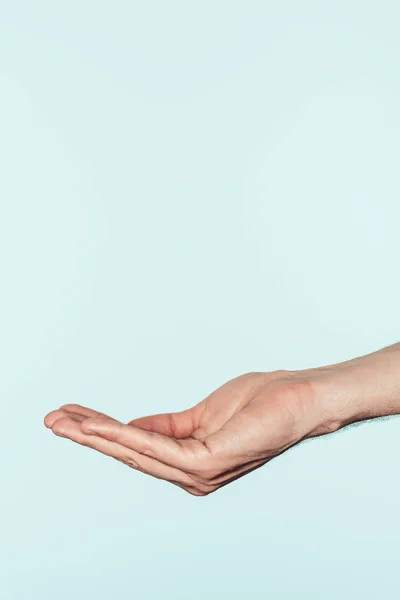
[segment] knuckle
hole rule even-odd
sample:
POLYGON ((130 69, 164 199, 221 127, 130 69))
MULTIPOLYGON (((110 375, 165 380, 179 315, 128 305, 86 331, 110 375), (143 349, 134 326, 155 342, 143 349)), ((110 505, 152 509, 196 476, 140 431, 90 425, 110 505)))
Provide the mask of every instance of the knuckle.
POLYGON ((155 453, 151 445, 146 443, 141 446, 140 453, 150 458, 155 458, 155 453))

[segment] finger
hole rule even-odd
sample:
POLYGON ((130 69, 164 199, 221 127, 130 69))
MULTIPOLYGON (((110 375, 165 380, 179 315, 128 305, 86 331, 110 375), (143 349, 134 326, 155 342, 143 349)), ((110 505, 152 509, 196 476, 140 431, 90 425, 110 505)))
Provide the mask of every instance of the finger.
POLYGON ((50 412, 44 419, 44 423, 46 427, 51 427, 55 420, 61 417, 66 415, 72 416, 76 418, 80 417, 82 421, 82 419, 92 417, 101 416, 112 419, 104 414, 82 406, 77 404, 67 404, 62 406, 58 409, 50 412))
POLYGON ((44 423, 46 427, 51 428, 56 421, 67 416, 71 417, 75 420, 80 422, 87 418, 80 414, 71 412, 67 413, 60 409, 50 412, 44 419, 44 423))
MULTIPOLYGON (((155 432, 172 437, 181 438, 189 437, 197 426, 195 419, 196 415, 196 407, 181 412, 160 414, 142 417, 130 421, 129 424, 146 430, 155 432)), ((62 410, 80 414, 89 418, 102 416, 108 418, 113 418, 108 415, 77 404, 66 404, 59 408, 62 410)))
POLYGON ((198 416, 199 412, 195 407, 184 411, 173 413, 156 414, 156 415, 142 417, 132 420, 127 424, 152 432, 178 439, 190 437, 198 426, 198 416))
POLYGON ((149 456, 163 463, 177 468, 187 472, 196 471, 199 465, 209 458, 209 451, 200 440, 190 439, 179 440, 118 422, 99 417, 82 421, 81 430, 88 434, 94 434, 110 441, 118 443, 145 456, 149 456))
POLYGON ((61 405, 60 409, 69 413, 76 413, 89 418, 91 417, 104 416, 102 417, 113 418, 108 415, 80 405, 78 404, 66 404, 62 406, 61 405))
POLYGON ((80 427, 81 421, 75 420, 67 415, 59 419, 53 425, 52 430, 58 436, 67 438, 83 446, 89 447, 126 464, 132 468, 148 474, 157 478, 167 480, 181 486, 192 486, 193 482, 191 478, 177 469, 160 463, 154 459, 142 455, 119 444, 94 435, 87 435, 83 433, 80 427))

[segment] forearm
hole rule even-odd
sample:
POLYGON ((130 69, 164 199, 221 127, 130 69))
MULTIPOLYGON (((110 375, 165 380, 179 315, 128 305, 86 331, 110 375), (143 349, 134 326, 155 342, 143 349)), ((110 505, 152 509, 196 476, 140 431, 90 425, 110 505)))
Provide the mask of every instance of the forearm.
POLYGON ((307 371, 309 379, 312 383, 315 401, 321 416, 321 424, 316 431, 316 435, 334 431, 349 424, 368 419, 391 415, 400 414, 400 344, 396 344, 371 354, 341 363, 307 371))

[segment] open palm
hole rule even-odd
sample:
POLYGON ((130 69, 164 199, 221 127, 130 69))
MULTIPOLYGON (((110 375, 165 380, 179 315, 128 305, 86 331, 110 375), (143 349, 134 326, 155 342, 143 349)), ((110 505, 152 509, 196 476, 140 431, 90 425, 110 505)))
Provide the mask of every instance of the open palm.
POLYGON ((66 405, 48 414, 45 419, 45 425, 57 435, 94 449, 125 463, 132 468, 174 483, 194 495, 203 496, 255 469, 312 433, 314 429, 313 412, 310 408, 311 389, 308 381, 284 370, 270 373, 249 373, 229 381, 197 405, 182 412, 156 415, 139 418, 124 424, 102 413, 74 404, 66 405))

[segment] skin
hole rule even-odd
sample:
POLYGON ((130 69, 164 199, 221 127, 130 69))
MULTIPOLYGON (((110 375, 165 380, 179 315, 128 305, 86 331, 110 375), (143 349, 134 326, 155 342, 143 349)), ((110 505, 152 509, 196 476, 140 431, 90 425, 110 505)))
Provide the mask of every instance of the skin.
POLYGON ((81 445, 89 447, 124 463, 131 468, 168 481, 197 496, 204 496, 261 466, 291 447, 306 439, 331 433, 349 424, 368 419, 400 413, 400 343, 374 353, 353 360, 315 369, 248 373, 227 382, 195 406, 182 412, 162 414, 139 418, 124 424, 102 413, 79 405, 67 404, 45 416, 45 424, 55 435, 67 438, 81 445))

